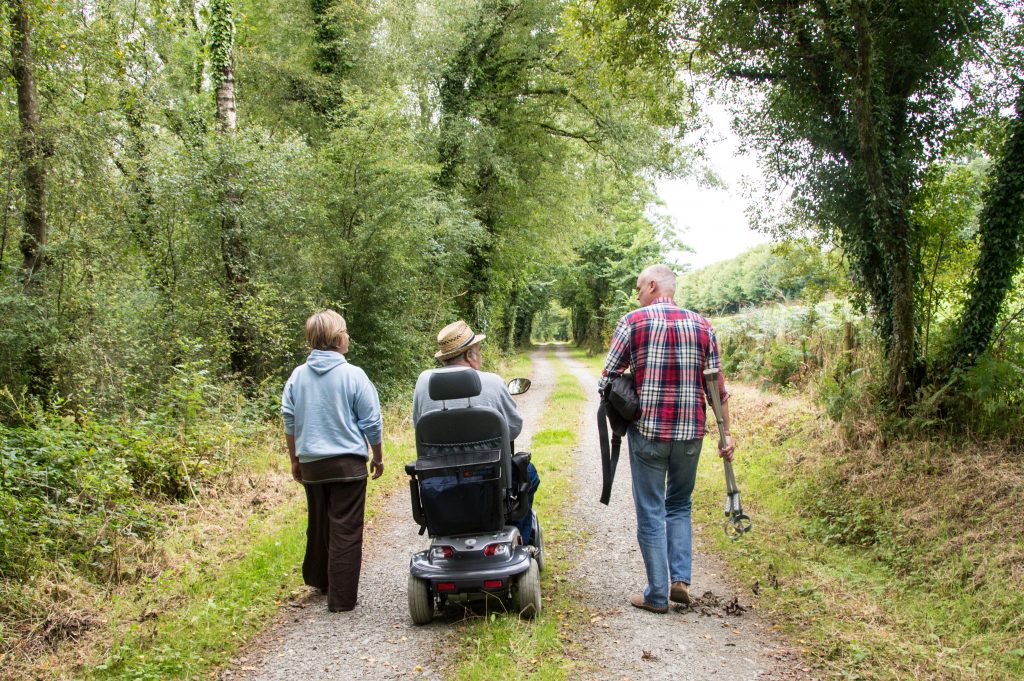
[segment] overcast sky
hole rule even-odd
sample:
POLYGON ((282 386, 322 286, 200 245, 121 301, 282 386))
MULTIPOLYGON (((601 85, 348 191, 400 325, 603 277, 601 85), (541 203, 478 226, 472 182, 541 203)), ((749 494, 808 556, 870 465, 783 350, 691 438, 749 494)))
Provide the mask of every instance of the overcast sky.
POLYGON ((707 138, 706 152, 709 164, 722 180, 723 187, 703 187, 698 179, 672 180, 660 180, 656 186, 659 197, 665 205, 658 211, 670 217, 681 240, 695 252, 676 254, 676 260, 697 269, 713 262, 728 259, 755 245, 771 240, 767 235, 751 230, 745 213, 746 203, 741 191, 742 181, 760 182, 761 175, 754 156, 740 154, 738 140, 729 127, 729 113, 722 106, 712 105, 709 109, 711 131, 707 138))

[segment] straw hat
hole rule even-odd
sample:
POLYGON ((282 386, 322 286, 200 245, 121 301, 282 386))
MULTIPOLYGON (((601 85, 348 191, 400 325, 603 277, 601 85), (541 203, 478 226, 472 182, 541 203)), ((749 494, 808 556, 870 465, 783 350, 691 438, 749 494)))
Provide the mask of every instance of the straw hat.
POLYGON ((437 336, 439 351, 434 355, 436 359, 443 361, 457 356, 465 352, 468 348, 481 342, 487 337, 483 334, 476 335, 464 320, 459 320, 444 327, 437 336))

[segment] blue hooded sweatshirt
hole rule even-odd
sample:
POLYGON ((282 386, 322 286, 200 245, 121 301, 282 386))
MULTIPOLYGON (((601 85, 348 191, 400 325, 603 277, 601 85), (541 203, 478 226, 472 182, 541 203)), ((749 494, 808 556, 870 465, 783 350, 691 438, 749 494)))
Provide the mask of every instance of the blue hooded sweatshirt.
POLYGON ((300 462, 305 463, 342 454, 352 454, 368 457, 368 445, 380 445, 382 438, 382 417, 377 391, 362 369, 348 363, 342 354, 332 351, 312 350, 305 363, 294 370, 284 388, 281 409, 286 434, 295 436, 297 456, 300 462))

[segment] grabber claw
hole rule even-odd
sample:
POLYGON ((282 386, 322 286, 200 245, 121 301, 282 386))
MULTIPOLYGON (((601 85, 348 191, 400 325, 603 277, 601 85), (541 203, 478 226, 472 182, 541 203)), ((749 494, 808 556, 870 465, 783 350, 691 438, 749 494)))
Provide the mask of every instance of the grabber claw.
MULTIPOLYGON (((727 494, 724 514, 726 518, 724 522, 725 532, 729 538, 735 540, 752 529, 752 522, 749 516, 744 513, 741 505, 739 492, 731 462, 724 459, 723 464, 727 494)), ((718 424, 719 440, 719 449, 725 449, 727 442, 725 435, 721 401, 718 386, 718 369, 708 369, 703 372, 712 407, 718 424)))

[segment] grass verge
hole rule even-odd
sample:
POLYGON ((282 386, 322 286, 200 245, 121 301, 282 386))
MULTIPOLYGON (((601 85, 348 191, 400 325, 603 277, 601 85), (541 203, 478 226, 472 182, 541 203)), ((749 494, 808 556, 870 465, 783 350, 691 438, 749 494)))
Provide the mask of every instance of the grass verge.
POLYGON ((544 417, 532 441, 532 459, 543 480, 535 500, 535 508, 543 523, 546 565, 542 577, 543 613, 534 621, 521 621, 513 616, 492 614, 472 620, 460 626, 461 662, 454 671, 455 678, 468 680, 515 679, 525 678, 548 679, 567 679, 575 664, 567 652, 570 644, 562 631, 584 616, 563 576, 567 571, 574 542, 568 510, 572 497, 571 483, 574 464, 573 452, 577 441, 577 428, 585 397, 579 382, 552 357, 558 368, 553 389, 544 408, 544 417))
MULTIPOLYGON (((265 434, 248 452, 237 454, 242 463, 216 496, 201 495, 184 504, 170 504, 165 507, 171 529, 155 540, 149 550, 155 570, 135 582, 110 586, 106 591, 84 590, 54 574, 42 589, 67 618, 84 611, 93 625, 79 636, 62 638, 41 654, 2 667, 0 678, 124 678, 147 679, 188 678, 206 674, 226 661, 266 626, 284 602, 309 593, 302 584, 300 571, 305 539, 305 504, 301 488, 290 479, 280 427, 270 423, 265 434)), ((414 449, 406 404, 390 407, 385 414, 385 475, 368 487, 367 522, 371 526, 385 495, 405 484, 402 463, 412 458, 414 449)))
MULTIPOLYGON (((228 559, 214 566, 204 561, 190 565, 178 575, 168 575, 153 585, 161 601, 177 604, 153 619, 134 623, 116 634, 116 643, 107 658, 90 675, 95 678, 165 679, 195 677, 227 662, 248 641, 261 631, 287 599, 310 593, 302 584, 301 564, 305 547, 305 502, 299 486, 292 483, 290 496, 267 516, 253 522, 240 533, 227 539, 228 559)), ((412 458, 414 447, 406 406, 390 408, 386 414, 385 451, 385 474, 368 485, 366 512, 368 527, 379 512, 385 496, 404 484, 403 462, 412 458)), ((279 466, 284 472, 286 456, 281 450, 279 466)))
MULTIPOLYGON (((745 508, 755 521, 754 531, 739 542, 728 541, 720 528, 724 486, 718 457, 703 456, 695 499, 695 517, 708 541, 749 584, 757 583, 761 607, 777 619, 779 627, 800 643, 825 673, 840 678, 877 679, 930 678, 1016 679, 1024 677, 1024 595, 1022 591, 1024 555, 1019 532, 1010 526, 1014 508, 1020 508, 1020 475, 1000 456, 966 453, 945 442, 910 442, 854 447, 836 438, 835 427, 800 399, 773 396, 739 384, 734 387, 733 429, 739 444, 736 470, 745 508)), ((710 438, 705 451, 714 451, 710 438)))

